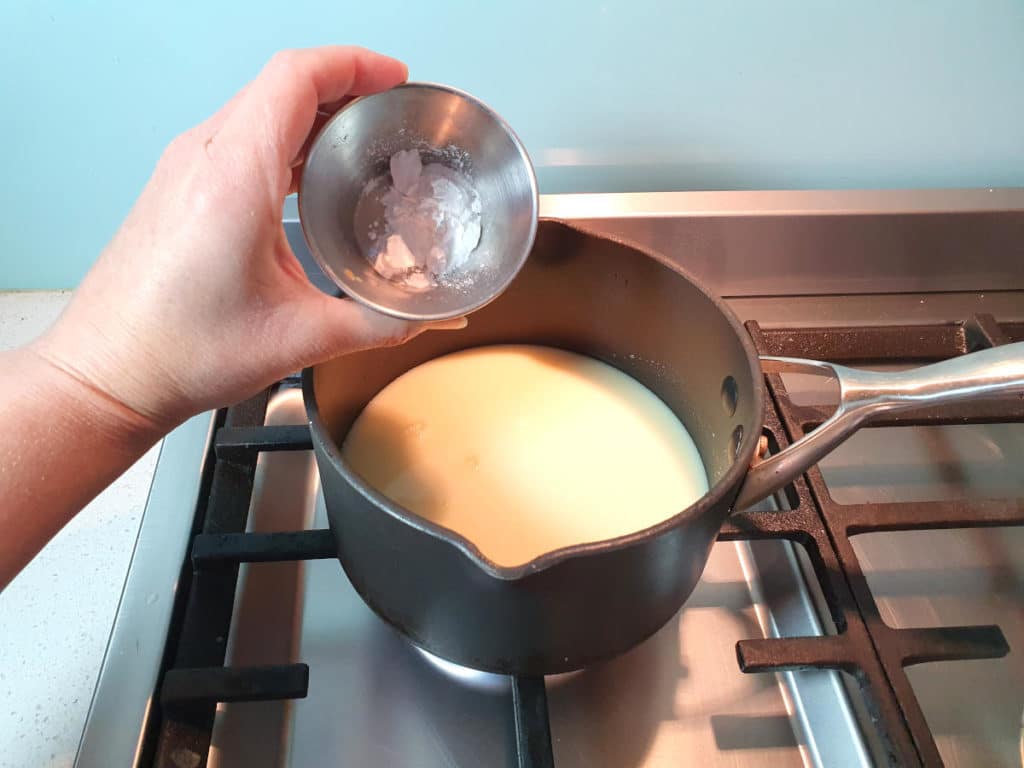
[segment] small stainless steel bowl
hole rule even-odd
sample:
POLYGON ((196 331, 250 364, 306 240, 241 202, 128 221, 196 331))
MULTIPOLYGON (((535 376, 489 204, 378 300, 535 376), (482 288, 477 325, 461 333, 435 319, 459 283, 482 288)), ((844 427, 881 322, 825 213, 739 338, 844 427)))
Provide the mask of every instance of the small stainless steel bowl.
POLYGON ((299 191, 299 210, 302 229, 312 254, 326 274, 348 295, 379 312, 408 320, 435 321, 466 315, 497 297, 517 275, 532 247, 536 232, 539 206, 536 176, 524 146, 505 121, 484 103, 465 93, 441 84, 409 83, 381 93, 355 99, 330 118, 309 149, 299 191), (390 155, 404 149, 418 149, 425 164, 438 161, 467 175, 481 198, 481 240, 463 274, 423 292, 414 292, 377 274, 367 257, 367 229, 374 212, 360 211, 360 221, 356 221, 357 204, 370 180, 389 174, 390 155))

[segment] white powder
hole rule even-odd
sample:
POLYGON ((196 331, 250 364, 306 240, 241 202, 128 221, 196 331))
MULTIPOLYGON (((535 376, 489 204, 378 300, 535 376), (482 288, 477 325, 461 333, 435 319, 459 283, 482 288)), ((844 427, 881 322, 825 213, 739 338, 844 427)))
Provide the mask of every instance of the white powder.
MULTIPOLYGON (((440 278, 467 265, 470 255, 479 243, 481 234, 481 205, 479 196, 466 176, 439 163, 422 164, 419 151, 413 149, 396 152, 390 158, 391 184, 380 198, 383 208, 383 233, 371 231, 369 237, 374 244, 367 255, 378 273, 413 290, 423 290, 435 286, 440 278)), ((373 180, 362 195, 370 194, 380 181, 373 180)))

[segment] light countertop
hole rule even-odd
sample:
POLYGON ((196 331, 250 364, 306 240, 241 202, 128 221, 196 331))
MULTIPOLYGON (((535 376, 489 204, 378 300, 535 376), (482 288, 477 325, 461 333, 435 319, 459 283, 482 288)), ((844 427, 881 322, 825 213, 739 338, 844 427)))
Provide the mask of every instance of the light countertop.
MULTIPOLYGON (((0 746, 0 768, 22 768, 26 766, 64 767, 72 765, 121 594, 159 451, 157 445, 73 519, 0 595, 0 746)), ((30 293, 0 293, 0 351, 33 339, 54 321, 70 297, 70 292, 38 292, 30 293)))

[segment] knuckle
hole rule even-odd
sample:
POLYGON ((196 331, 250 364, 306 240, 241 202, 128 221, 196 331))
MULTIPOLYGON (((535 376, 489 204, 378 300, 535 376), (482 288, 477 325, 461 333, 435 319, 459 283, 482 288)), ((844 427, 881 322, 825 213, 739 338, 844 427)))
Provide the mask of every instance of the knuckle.
POLYGON ((297 69, 299 56, 299 52, 294 49, 285 49, 279 51, 273 55, 268 64, 268 70, 274 73, 279 73, 285 75, 293 73, 297 69))
POLYGON ((162 155, 162 159, 172 159, 179 158, 188 151, 192 141, 192 130, 176 135, 166 146, 162 155))

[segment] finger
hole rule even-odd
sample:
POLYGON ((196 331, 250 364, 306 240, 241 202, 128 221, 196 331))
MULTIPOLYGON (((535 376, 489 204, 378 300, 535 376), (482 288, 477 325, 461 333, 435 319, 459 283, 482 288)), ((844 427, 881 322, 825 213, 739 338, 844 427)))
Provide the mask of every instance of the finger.
POLYGON ((251 137, 254 126, 260 126, 273 145, 284 163, 290 163, 299 153, 314 124, 317 114, 318 105, 336 102, 349 95, 363 95, 383 91, 404 81, 407 77, 407 67, 398 60, 361 48, 336 46, 286 51, 276 55, 251 84, 237 106, 225 121, 224 130, 236 137, 251 137))
POLYGON ((421 326, 421 331, 434 330, 461 330, 468 327, 468 318, 464 316, 453 319, 426 323, 421 326))
POLYGON ((323 103, 318 106, 318 118, 328 119, 354 99, 357 98, 357 95, 351 94, 345 96, 338 100, 326 103, 323 103))
POLYGON ((357 96, 347 96, 339 100, 326 104, 318 105, 313 124, 297 156, 291 160, 290 166, 294 169, 301 166, 315 137, 327 122, 342 108, 352 101, 357 96))
POLYGON ((226 120, 235 110, 245 95, 248 89, 251 84, 246 84, 226 103, 216 112, 205 120, 202 124, 211 135, 215 134, 222 126, 226 120))
POLYGON ((292 172, 288 190, 288 194, 295 194, 298 190, 302 173, 307 155, 315 138, 323 127, 334 115, 338 111, 356 97, 348 96, 329 104, 319 105, 313 125, 298 154, 293 158, 289 164, 292 172))
POLYGON ((336 299, 317 292, 315 310, 302 313, 307 320, 300 332, 300 366, 310 365, 357 351, 401 344, 428 330, 459 330, 468 326, 465 318, 429 323, 420 323, 401 320, 374 311, 350 299, 336 299))

